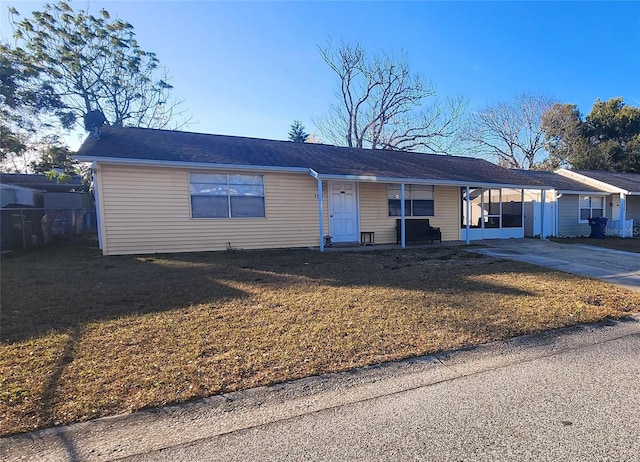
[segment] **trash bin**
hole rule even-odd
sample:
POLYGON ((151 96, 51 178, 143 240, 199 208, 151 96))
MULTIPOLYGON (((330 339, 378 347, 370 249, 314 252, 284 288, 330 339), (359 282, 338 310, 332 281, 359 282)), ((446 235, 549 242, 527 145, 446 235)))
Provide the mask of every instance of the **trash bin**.
POLYGON ((596 217, 588 219, 591 229, 591 233, 589 237, 591 238, 604 239, 605 235, 605 231, 607 222, 607 217, 596 217))

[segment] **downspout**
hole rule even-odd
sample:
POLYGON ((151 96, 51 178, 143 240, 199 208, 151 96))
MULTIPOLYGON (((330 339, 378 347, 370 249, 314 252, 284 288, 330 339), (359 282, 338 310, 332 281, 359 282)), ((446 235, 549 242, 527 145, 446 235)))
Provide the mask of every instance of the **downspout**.
POLYGON ((92 177, 94 197, 95 204, 96 210, 96 221, 98 237, 99 245, 100 250, 103 250, 103 238, 101 214, 101 208, 100 204, 101 200, 99 188, 98 184, 99 184, 97 176, 97 162, 93 161, 92 164, 92 177))
POLYGON ((405 185, 403 182, 401 185, 401 195, 400 193, 401 207, 401 248, 406 248, 405 227, 405 185))
POLYGON ((466 225, 466 244, 469 245, 470 243, 470 229, 471 215, 470 217, 471 212, 470 189, 470 188, 467 184, 466 189, 466 218, 467 216, 466 225))
POLYGON ((318 173, 311 169, 309 169, 310 175, 317 180, 317 189, 318 207, 319 229, 319 248, 322 253, 325 249, 324 230, 324 222, 323 199, 323 190, 322 181, 319 177, 318 173))

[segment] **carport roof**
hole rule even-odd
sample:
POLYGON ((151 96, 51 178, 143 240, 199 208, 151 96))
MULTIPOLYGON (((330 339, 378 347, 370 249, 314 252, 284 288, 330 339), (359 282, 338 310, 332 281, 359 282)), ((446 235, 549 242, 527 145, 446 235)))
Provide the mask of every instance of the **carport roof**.
POLYGON ((414 180, 439 184, 468 185, 472 186, 489 185, 531 188, 545 188, 545 184, 484 160, 476 158, 384 150, 362 149, 310 143, 301 143, 231 136, 150 129, 103 126, 99 141, 88 136, 76 155, 77 160, 137 164, 157 164, 187 167, 231 168, 297 171, 315 173, 320 179, 347 178, 365 181, 394 181, 414 180))
POLYGON ((578 174, 607 184, 626 191, 633 194, 640 194, 640 174, 636 173, 611 172, 607 171, 580 170, 571 170, 578 174))

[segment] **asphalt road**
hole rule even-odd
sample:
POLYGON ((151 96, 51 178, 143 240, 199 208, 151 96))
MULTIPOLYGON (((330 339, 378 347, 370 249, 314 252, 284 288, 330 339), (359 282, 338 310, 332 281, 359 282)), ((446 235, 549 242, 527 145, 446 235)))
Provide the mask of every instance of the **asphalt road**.
POLYGON ((191 403, 0 439, 0 461, 26 460, 231 461, 485 461, 530 460, 541 461, 640 461, 640 315, 626 321, 570 328, 447 353, 239 392, 191 403))
MULTIPOLYGON (((409 460, 432 461, 636 461, 640 459, 640 332, 637 328, 635 334, 609 339, 589 346, 561 350, 543 357, 493 368, 397 393, 389 394, 270 423, 127 459, 131 461, 263 461, 276 460, 299 461, 392 461, 409 460)), ((454 360, 448 367, 456 368, 454 360)))

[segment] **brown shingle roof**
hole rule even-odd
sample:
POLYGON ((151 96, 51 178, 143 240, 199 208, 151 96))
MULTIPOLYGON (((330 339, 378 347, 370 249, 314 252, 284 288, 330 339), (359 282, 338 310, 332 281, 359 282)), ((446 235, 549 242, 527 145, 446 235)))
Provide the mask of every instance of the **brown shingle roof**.
POLYGON ((79 188, 82 186, 81 176, 77 175, 72 175, 70 181, 61 183, 54 179, 49 179, 45 174, 29 174, 3 173, 0 176, 0 183, 23 187, 50 192, 69 192, 79 188))
POLYGON ((301 143, 219 135, 137 128, 103 127, 100 140, 87 138, 76 155, 80 160, 127 160, 249 166, 263 167, 312 169, 320 175, 361 176, 394 179, 420 179, 465 184, 488 184, 541 187, 542 183, 481 159, 464 157, 342 147, 321 144, 301 143))

